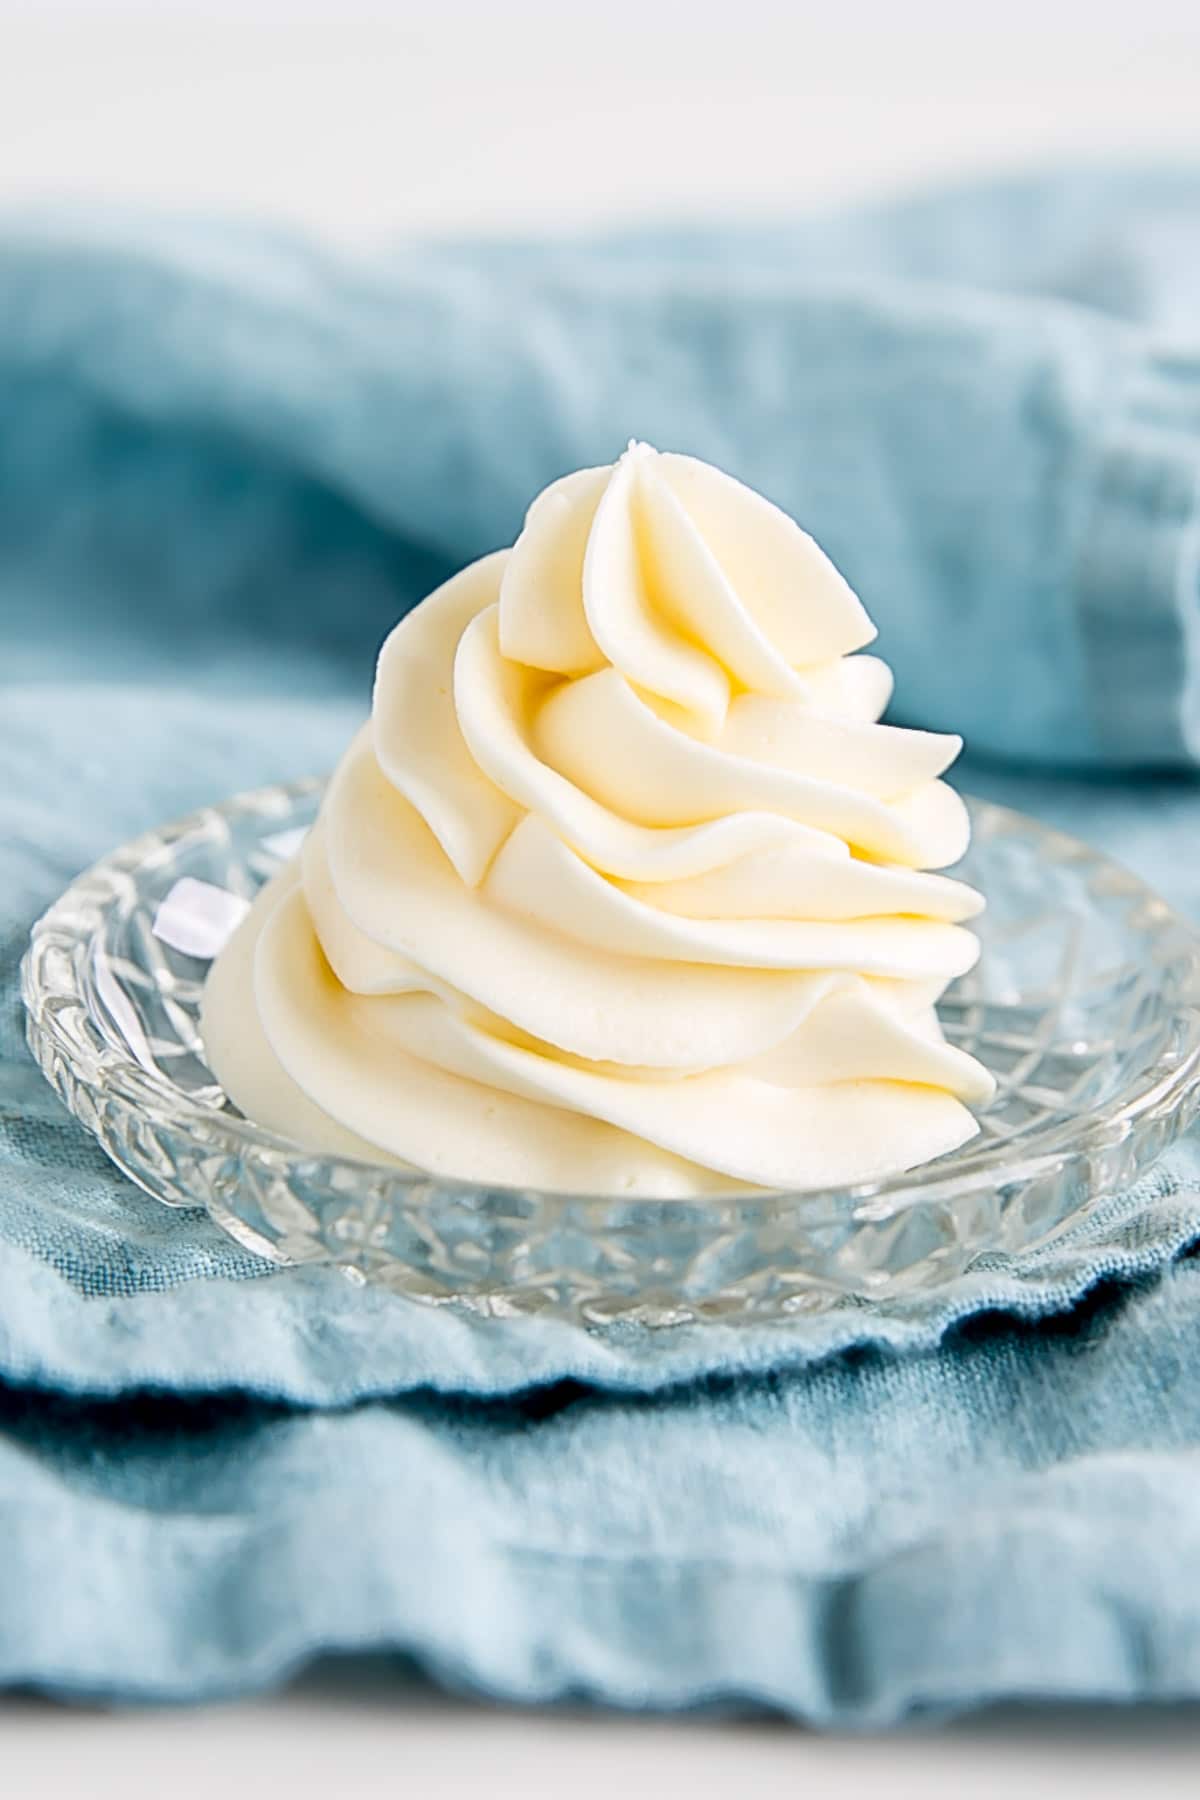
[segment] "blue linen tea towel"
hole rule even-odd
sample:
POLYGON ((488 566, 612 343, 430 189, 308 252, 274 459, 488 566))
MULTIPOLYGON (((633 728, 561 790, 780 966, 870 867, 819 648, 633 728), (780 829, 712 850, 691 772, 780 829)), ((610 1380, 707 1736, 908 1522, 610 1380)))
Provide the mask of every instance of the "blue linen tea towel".
POLYGON ((58 1106, 22 1048, 14 973, 31 920, 81 866, 133 832, 234 789, 327 767, 365 710, 374 648, 395 618, 456 564, 513 536, 525 501, 556 473, 613 456, 632 432, 723 464, 795 512, 846 569, 878 622, 906 719, 968 732, 979 760, 963 781, 1106 844, 1198 915, 1196 606, 1200 509, 1199 180, 1171 173, 1020 182, 763 231, 536 245, 414 245, 354 263, 264 231, 166 221, 10 220, 0 249, 0 1679, 71 1693, 184 1699, 263 1686, 321 1647, 405 1649, 440 1677, 518 1700, 576 1695, 637 1706, 749 1699, 825 1722, 874 1722, 1016 1694, 1165 1698, 1200 1693, 1200 1416, 1195 1399, 1200 1192, 1193 1141, 1064 1241, 887 1312, 851 1303, 793 1326, 589 1334, 549 1321, 490 1323, 353 1290, 330 1271, 269 1272, 196 1216, 169 1214, 132 1190, 58 1106))

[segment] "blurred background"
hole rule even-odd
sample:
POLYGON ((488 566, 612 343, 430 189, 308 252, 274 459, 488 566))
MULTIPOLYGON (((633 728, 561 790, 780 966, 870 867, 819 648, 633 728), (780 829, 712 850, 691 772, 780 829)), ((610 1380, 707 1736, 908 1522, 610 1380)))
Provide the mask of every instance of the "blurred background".
POLYGON ((1008 0, 1001 7, 954 0, 838 0, 612 0, 587 7, 555 0, 179 0, 0 0, 0 200, 64 196, 276 216, 342 239, 371 239, 400 228, 434 232, 585 227, 625 219, 760 217, 893 191, 912 184, 1079 158, 1156 157, 1196 150, 1200 7, 1180 0, 1008 0))

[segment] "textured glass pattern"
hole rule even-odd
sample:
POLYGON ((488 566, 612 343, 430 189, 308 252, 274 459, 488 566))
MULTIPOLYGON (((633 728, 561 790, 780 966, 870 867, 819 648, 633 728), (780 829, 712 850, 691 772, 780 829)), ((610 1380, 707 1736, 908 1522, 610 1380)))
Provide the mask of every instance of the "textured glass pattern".
POLYGON ((206 1065, 196 1022, 206 963, 154 935, 157 908, 183 877, 249 898, 315 815, 322 783, 312 780, 244 795, 136 839, 80 877, 35 927, 22 973, 30 1045, 50 1083, 123 1171, 167 1205, 201 1204, 239 1243, 282 1262, 336 1261, 352 1276, 430 1300, 456 1300, 493 1313, 544 1310, 590 1321, 627 1317, 658 1323, 697 1317, 758 1319, 821 1308, 849 1294, 884 1300, 953 1282, 980 1251, 1018 1252, 1050 1237, 1135 1176, 1178 1135, 1200 1106, 1200 939, 1130 873, 1083 844, 1004 808, 973 802, 974 840, 960 873, 988 896, 979 966, 951 990, 941 1009, 948 1037, 982 1059, 998 1078, 998 1090, 973 1144, 907 1175, 856 1189, 723 1200, 636 1201, 484 1188, 308 1153, 258 1129, 232 1111, 206 1065))

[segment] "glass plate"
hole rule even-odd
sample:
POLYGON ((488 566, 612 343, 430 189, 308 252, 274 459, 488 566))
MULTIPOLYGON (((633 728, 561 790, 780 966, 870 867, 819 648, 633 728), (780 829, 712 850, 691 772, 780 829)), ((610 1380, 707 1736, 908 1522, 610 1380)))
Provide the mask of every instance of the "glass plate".
POLYGON ((1190 1122, 1200 1105, 1200 938, 1131 874, 1084 844, 1004 808, 973 801, 973 844, 960 873, 988 896, 979 966, 953 987, 940 1009, 949 1039, 983 1059, 999 1083, 975 1141, 900 1178, 850 1189, 722 1200, 637 1201, 482 1187, 307 1152, 248 1123, 228 1103, 206 1064, 196 1018, 207 963, 156 936, 158 910, 182 879, 198 880, 247 899, 280 864, 315 816, 323 784, 312 780, 247 793, 138 838, 83 874, 36 925, 22 970, 30 1046, 51 1084, 124 1173, 168 1205, 201 1205, 242 1245, 280 1262, 335 1262, 349 1274, 424 1299, 459 1302, 494 1314, 541 1310, 596 1323, 626 1316, 661 1324, 696 1317, 759 1319, 825 1307, 850 1294, 887 1300, 953 1281, 981 1251, 1018 1253, 1061 1231, 1154 1159, 1190 1122))

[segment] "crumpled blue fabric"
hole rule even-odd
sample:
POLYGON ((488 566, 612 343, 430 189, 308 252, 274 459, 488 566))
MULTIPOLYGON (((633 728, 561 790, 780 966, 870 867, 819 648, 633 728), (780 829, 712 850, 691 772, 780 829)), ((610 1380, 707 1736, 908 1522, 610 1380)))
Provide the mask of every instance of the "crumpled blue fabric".
POLYGON ((373 652, 391 622, 459 561, 511 538, 530 494, 563 469, 614 456, 630 434, 712 458, 779 499, 824 541, 862 591, 898 677, 898 717, 968 732, 966 784, 1101 842, 1199 916, 1196 624, 1200 554, 1200 177, 1169 174, 1019 182, 767 230, 558 245, 418 245, 356 263, 267 232, 171 220, 12 220, 0 238, 0 1526, 0 1678, 70 1694, 185 1699, 264 1686, 319 1649, 399 1648, 445 1680, 508 1697, 674 1706, 749 1699, 828 1723, 872 1723, 1014 1695, 1166 1698, 1200 1693, 1200 1423, 1190 1377, 1200 1346, 1200 1179, 1194 1138, 1066 1237, 1015 1262, 986 1257, 954 1287, 883 1310, 855 1302, 783 1327, 584 1331, 546 1321, 485 1322, 355 1289, 330 1270, 271 1272, 196 1215, 169 1213, 132 1190, 60 1108, 23 1049, 14 973, 31 921, 81 866, 128 835, 230 790, 328 767, 366 708, 373 652))

